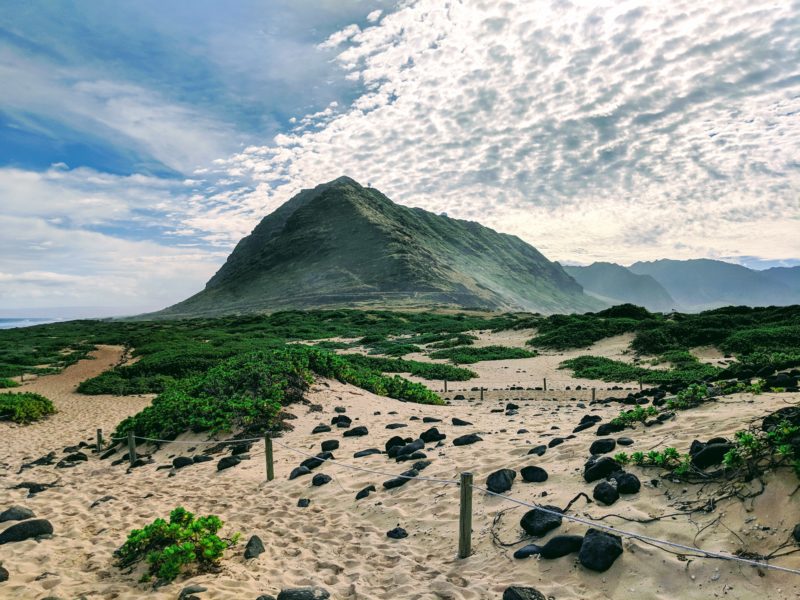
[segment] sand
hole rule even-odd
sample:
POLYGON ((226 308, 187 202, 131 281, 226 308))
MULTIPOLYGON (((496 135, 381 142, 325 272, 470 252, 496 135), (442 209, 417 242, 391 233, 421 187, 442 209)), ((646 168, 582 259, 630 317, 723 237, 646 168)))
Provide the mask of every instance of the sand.
MULTIPOLYGON (((499 598, 508 585, 528 585, 556 599, 785 599, 800 595, 800 577, 721 561, 692 558, 684 560, 638 541, 624 540, 624 553, 607 573, 598 574, 582 568, 573 555, 554 560, 513 560, 512 553, 526 541, 504 548, 493 543, 493 530, 502 542, 517 541, 524 535, 518 524, 526 509, 476 491, 474 498, 473 555, 457 560, 458 487, 416 480, 388 492, 380 486, 387 477, 327 464, 316 470, 334 477, 325 487, 311 487, 309 476, 287 481, 288 473, 305 458, 275 444, 275 481, 266 483, 263 444, 255 444, 249 460, 234 468, 217 473, 216 461, 189 466, 169 477, 169 470, 156 470, 179 454, 191 454, 189 445, 169 444, 154 454, 155 464, 132 470, 96 458, 67 470, 47 466, 16 473, 21 463, 82 440, 93 442, 97 426, 109 432, 119 420, 148 404, 148 397, 81 396, 74 393, 76 384, 117 362, 120 348, 102 347, 94 360, 82 361, 57 375, 42 377, 22 388, 42 392, 54 400, 60 413, 44 421, 23 427, 0 423, 3 454, 0 469, 0 507, 21 504, 54 523, 53 539, 7 544, 0 549, 0 557, 11 578, 0 586, 0 598, 175 599, 185 585, 197 583, 209 588, 199 596, 205 599, 253 599, 292 586, 321 585, 336 599, 374 598, 463 599, 499 598), (229 552, 219 573, 187 577, 156 590, 138 581, 141 570, 126 574, 113 566, 112 551, 124 542, 128 531, 165 515, 178 504, 199 514, 217 513, 226 523, 223 533, 241 532, 243 541, 229 552), (26 499, 26 491, 7 488, 22 481, 59 482, 59 486, 26 499), (243 559, 244 542, 253 534, 261 536, 267 551, 252 561, 243 559), (385 533, 399 524, 410 533, 405 540, 390 540, 385 533), (355 493, 373 483, 379 492, 355 502, 355 493), (298 498, 312 499, 309 508, 297 508, 298 498), (92 503, 108 495, 113 497, 91 509, 92 503)), ((488 392, 483 403, 468 398, 440 408, 397 402, 337 382, 321 380, 306 394, 309 402, 323 407, 320 413, 303 404, 292 407, 294 428, 279 441, 302 451, 317 453, 322 440, 339 439, 336 461, 397 474, 410 467, 379 455, 355 459, 353 452, 382 445, 394 434, 415 437, 431 426, 409 418, 429 416, 444 419, 436 426, 448 436, 443 446, 426 452, 433 462, 422 475, 450 480, 470 470, 480 486, 495 469, 539 465, 551 474, 545 483, 527 484, 518 476, 509 495, 522 500, 563 506, 580 491, 591 495, 593 484, 584 483, 580 472, 596 433, 590 428, 540 457, 525 455, 532 446, 569 433, 585 413, 599 414, 605 421, 619 413, 619 405, 580 409, 573 400, 519 400, 519 416, 490 412, 523 392, 488 392), (343 429, 312 436, 312 427, 333 418, 335 406, 343 406, 356 425, 367 425, 370 434, 361 438, 343 437, 343 429), (454 447, 452 438, 474 431, 484 440, 471 446, 454 447), (475 423, 472 427, 453 427, 449 420, 453 415, 475 423), (389 422, 408 423, 408 427, 392 431, 384 429, 389 422)), ((794 474, 766 474, 767 490, 752 501, 723 500, 714 512, 672 517, 645 525, 609 518, 602 522, 657 537, 719 551, 769 552, 784 543, 800 518, 794 474)), ((692 440, 728 434, 775 409, 800 401, 800 393, 758 395, 738 394, 684 413, 663 426, 626 431, 635 441, 628 452, 672 445, 685 452, 692 440)), ((570 514, 595 518, 611 513, 636 518, 674 513, 676 504, 714 491, 661 479, 657 487, 648 481, 659 476, 658 470, 630 468, 643 482, 642 490, 608 508, 578 500, 570 514)), ((486 363, 476 366, 488 382, 511 370, 486 363)), ((800 554, 777 559, 774 563, 800 569, 800 554)), ((566 523, 553 534, 584 533, 585 526, 566 523)), ((532 382, 544 373, 529 372, 532 382)))

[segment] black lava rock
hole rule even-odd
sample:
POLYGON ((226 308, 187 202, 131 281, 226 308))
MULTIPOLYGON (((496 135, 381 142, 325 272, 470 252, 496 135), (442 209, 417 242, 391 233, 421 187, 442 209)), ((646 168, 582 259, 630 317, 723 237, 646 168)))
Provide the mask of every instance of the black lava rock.
POLYGON ((572 553, 579 552, 583 542, 583 537, 575 535, 561 535, 551 538, 541 549, 540 554, 542 558, 549 559, 555 559, 572 553))
POLYGON ((192 465, 195 461, 190 457, 180 456, 173 459, 172 464, 175 469, 180 469, 187 466, 192 465))
POLYGON ((313 457, 311 457, 301 462, 301 466, 307 467, 310 471, 322 465, 329 460, 334 459, 333 453, 329 452, 322 452, 313 457))
POLYGON ((337 440, 327 440, 322 442, 321 447, 322 452, 331 452, 339 448, 340 442, 337 440))
POLYGON ((7 581, 8 581, 10 575, 9 574, 8 570, 1 566, 0 567, 0 583, 7 581))
POLYGON ((538 483, 546 481, 548 478, 548 474, 545 469, 537 466, 528 466, 522 468, 520 472, 524 481, 538 483))
POLYGON ((369 496, 371 492, 376 492, 376 487, 373 485, 369 485, 361 490, 357 493, 355 499, 358 500, 365 498, 369 496))
POLYGON ((381 450, 377 448, 371 448, 360 451, 354 453, 354 458, 359 458, 371 455, 382 454, 381 450))
POLYGON ((350 429, 344 433, 344 437, 358 437, 368 435, 368 430, 366 426, 360 426, 350 429))
POLYGON ((530 455, 536 455, 540 456, 544 455, 547 449, 547 446, 543 445, 539 445, 530 449, 527 454, 530 455))
POLYGON ((439 432, 437 428, 434 427, 424 432, 420 435, 420 439, 426 443, 430 443, 440 441, 446 439, 446 435, 439 432))
POLYGON ((328 483, 333 479, 329 475, 321 473, 315 475, 312 479, 312 485, 318 487, 328 483))
POLYGON ((398 436, 394 436, 388 440, 385 444, 385 449, 387 453, 394 447, 403 447, 406 443, 403 437, 398 436))
POLYGON ((44 519, 30 519, 15 524, 0 533, 0 545, 8 543, 22 541, 41 536, 53 534, 53 528, 50 522, 44 519))
POLYGON ((316 587, 307 587, 286 589, 281 591, 276 600, 327 600, 330 598, 330 594, 325 589, 314 586, 316 587))
POLYGON ((501 469, 489 475, 486 482, 487 489, 495 493, 502 493, 511 489, 514 480, 516 476, 516 471, 509 469, 501 469))
POLYGON ((10 521, 21 521, 36 517, 33 511, 25 507, 15 505, 0 513, 0 523, 10 521))
POLYGON ((792 535, 795 541, 799 544, 800 544, 800 524, 798 524, 794 527, 792 535))
POLYGON ((483 440, 478 435, 473 433, 458 437, 453 440, 453 445, 458 446, 469 445, 483 440))
POLYGON ((617 483, 617 491, 621 494, 634 494, 640 492, 641 484, 637 476, 631 473, 622 472, 622 473, 613 475, 613 477, 617 483))
POLYGON ((472 425, 472 423, 455 417, 454 418, 453 416, 452 421, 453 426, 467 426, 472 425))
POLYGON ((628 437, 620 437, 615 441, 621 446, 629 446, 633 444, 634 440, 628 437))
POLYGON ((699 469, 704 469, 713 465, 721 464, 726 453, 733 448, 733 445, 728 443, 710 443, 705 445, 702 449, 692 456, 691 460, 693 465, 699 469))
POLYGON ((299 466, 291 471, 288 479, 291 480, 301 476, 310 474, 311 472, 307 467, 303 466, 299 466))
POLYGON ((591 459, 585 463, 584 472, 583 476, 586 482, 590 483, 597 480, 606 478, 615 471, 620 470, 620 465, 614 460, 608 457, 602 457, 596 460, 591 459))
POLYGON ((404 423, 389 423, 391 424, 387 424, 385 428, 390 430, 407 427, 408 425, 404 423))
POLYGON ((619 499, 619 493, 616 487, 605 481, 603 481, 595 486, 593 493, 593 498, 598 501, 606 505, 611 505, 619 499))
POLYGON ((502 600, 547 600, 544 594, 543 594, 534 588, 528 587, 513 586, 506 588, 503 593, 502 600))
POLYGON ((387 537, 394 539, 402 539, 408 537, 406 530, 400 527, 397 527, 387 532, 387 537))
POLYGON ((202 455, 197 455, 193 456, 193 459, 192 459, 194 463, 200 463, 213 461, 213 457, 208 455, 204 455, 200 454, 202 455))
POLYGON ((513 557, 516 559, 522 559, 527 558, 531 556, 536 555, 541 551, 541 547, 535 544, 529 544, 515 551, 513 557))
POLYGON ((440 422, 443 420, 438 418, 432 417, 423 417, 422 421, 424 422, 422 423, 435 423, 440 422))
POLYGON ((340 428, 349 428, 352 422, 351 418, 343 414, 340 414, 332 418, 331 423, 333 425, 335 425, 340 428))
POLYGON ((616 440, 609 438, 605 438, 594 441, 591 445, 589 450, 591 454, 597 455, 602 454, 606 454, 613 451, 616 447, 616 440))
POLYGON ((309 506, 311 502, 311 500, 307 498, 302 498, 298 500, 297 506, 301 508, 305 508, 309 506))
POLYGON ((587 568, 594 571, 601 572, 608 570, 615 561, 623 552, 622 542, 620 537, 609 533, 594 529, 589 529, 586 533, 584 540, 579 553, 579 560, 582 565, 587 568))
POLYGON ((239 456, 226 456, 221 459, 217 464, 217 470, 219 471, 227 469, 235 466, 240 464, 241 460, 239 456))
POLYGON ((418 476, 419 474, 417 470, 411 469, 410 470, 403 472, 400 477, 385 481, 382 485, 386 489, 391 489, 399 487, 406 484, 410 479, 418 476))
POLYGON ((561 444, 565 441, 564 438, 559 437, 555 437, 548 443, 548 447, 551 448, 555 447, 561 444))
POLYGON ((607 436, 610 434, 619 432, 624 430, 625 426, 621 424, 616 424, 612 422, 608 422, 603 424, 599 426, 596 432, 596 436, 607 436))
POLYGON ((244 559, 250 559, 255 558, 264 552, 265 552, 265 548, 261 539, 258 536, 254 535, 248 540, 244 553, 244 559))
POLYGON ((311 433, 314 434, 324 433, 329 432, 331 431, 331 427, 327 425, 323 424, 320 424, 315 427, 314 428, 311 433))
POLYGON ((522 529, 529 535, 539 537, 560 526, 562 522, 562 517, 558 514, 552 514, 562 512, 560 508, 548 505, 543 507, 551 512, 545 512, 539 508, 535 508, 525 513, 520 522, 522 529))

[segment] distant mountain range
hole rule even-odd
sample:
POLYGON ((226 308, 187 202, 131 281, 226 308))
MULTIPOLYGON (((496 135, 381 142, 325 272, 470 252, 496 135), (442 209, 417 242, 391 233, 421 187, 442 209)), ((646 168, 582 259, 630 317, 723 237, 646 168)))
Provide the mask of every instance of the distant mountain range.
POLYGON ((800 267, 785 268, 779 267, 760 271, 721 261, 705 259, 685 260, 681 261, 664 259, 650 262, 638 262, 628 267, 607 263, 595 263, 586 267, 565 267, 566 271, 582 285, 586 292, 611 303, 631 302, 655 311, 663 312, 671 309, 692 312, 730 305, 762 306, 800 304, 800 267))
POLYGON ((582 288, 563 268, 517 237, 500 233, 479 224, 396 204, 376 189, 365 187, 345 176, 299 193, 261 221, 251 234, 240 241, 224 264, 199 293, 152 316, 163 317, 212 316, 226 314, 334 307, 453 307, 511 311, 558 312, 582 312, 601 309, 607 304, 584 293, 582 288))

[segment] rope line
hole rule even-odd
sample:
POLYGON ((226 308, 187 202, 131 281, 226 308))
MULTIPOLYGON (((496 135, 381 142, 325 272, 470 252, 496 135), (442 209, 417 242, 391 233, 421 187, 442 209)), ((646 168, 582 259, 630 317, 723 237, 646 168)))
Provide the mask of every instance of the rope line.
MULTIPOLYGON (((172 443, 196 445, 205 444, 213 445, 216 444, 226 444, 245 443, 262 441, 264 437, 254 438, 248 438, 225 440, 190 441, 184 440, 166 440, 153 438, 149 438, 141 436, 134 436, 134 439, 144 441, 155 443, 172 443)), ((110 438, 110 440, 116 442, 123 441, 127 441, 128 437, 116 438, 110 438)))

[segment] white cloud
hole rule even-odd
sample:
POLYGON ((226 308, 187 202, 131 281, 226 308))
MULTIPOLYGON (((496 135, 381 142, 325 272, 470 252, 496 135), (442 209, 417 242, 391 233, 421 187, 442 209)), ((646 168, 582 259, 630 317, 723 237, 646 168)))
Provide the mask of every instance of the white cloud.
POLYGON ((341 47, 337 62, 368 90, 349 107, 299 120, 303 127, 276 138, 276 143, 230 157, 221 166, 249 187, 214 200, 215 235, 225 236, 221 223, 229 217, 239 223, 231 232, 253 223, 302 188, 346 174, 378 188, 397 201, 481 222, 521 236, 554 259, 587 261, 600 258, 626 262, 642 258, 749 255, 780 259, 800 254, 795 234, 800 214, 800 61, 800 14, 789 4, 731 0, 706 4, 691 2, 589 2, 513 3, 419 0, 383 17, 380 23, 362 30, 352 25, 329 37, 324 47, 341 47), (753 228, 766 228, 768 235, 748 235, 753 228))

